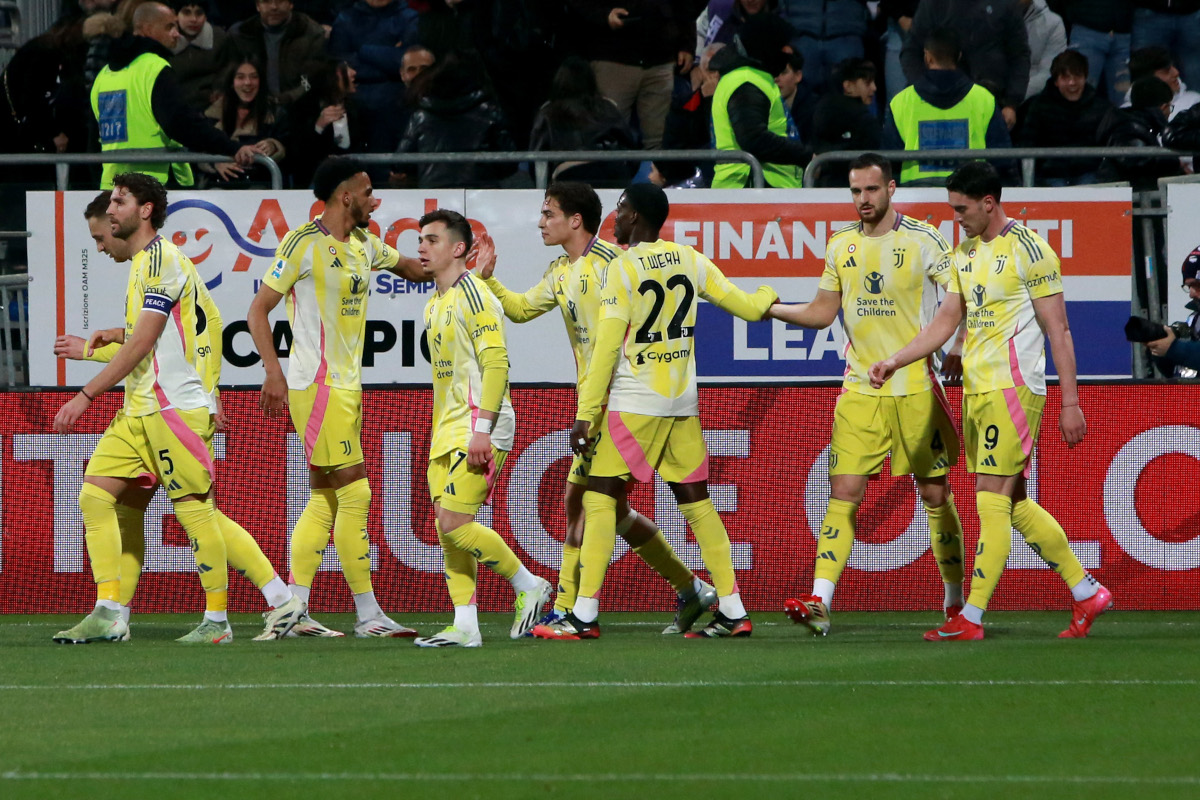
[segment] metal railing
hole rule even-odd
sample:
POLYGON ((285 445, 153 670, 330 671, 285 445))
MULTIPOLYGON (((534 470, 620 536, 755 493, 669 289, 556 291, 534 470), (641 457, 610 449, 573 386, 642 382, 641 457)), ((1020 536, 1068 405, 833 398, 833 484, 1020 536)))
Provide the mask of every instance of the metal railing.
MULTIPOLYGON (((895 162, 911 161, 924 162, 931 161, 1012 160, 1017 159, 1021 161, 1023 186, 1034 186, 1036 161, 1046 159, 1120 158, 1125 157, 1150 158, 1178 158, 1192 156, 1190 152, 1181 152, 1159 147, 1112 147, 1044 148, 1017 147, 1013 148, 979 149, 957 149, 914 151, 900 150, 874 151, 895 162)), ((835 162, 849 162, 866 151, 831 151, 816 154, 805 170, 803 184, 805 188, 814 188, 824 165, 835 162)))
MULTIPOLYGON (((54 153, 14 154, 0 153, 0 165, 56 165, 56 188, 61 191, 68 190, 69 165, 99 165, 112 162, 133 164, 156 163, 204 163, 208 164, 227 163, 232 160, 229 156, 191 152, 186 150, 166 149, 132 149, 101 153, 54 153)), ((283 189, 282 173, 277 163, 265 155, 255 153, 254 162, 266 168, 271 177, 272 190, 283 189)))
POLYGON ((0 349, 0 363, 3 367, 3 385, 11 387, 18 384, 18 376, 28 377, 28 324, 27 311, 28 285, 31 279, 28 274, 0 276, 0 349), (15 321, 12 311, 15 304, 15 321))

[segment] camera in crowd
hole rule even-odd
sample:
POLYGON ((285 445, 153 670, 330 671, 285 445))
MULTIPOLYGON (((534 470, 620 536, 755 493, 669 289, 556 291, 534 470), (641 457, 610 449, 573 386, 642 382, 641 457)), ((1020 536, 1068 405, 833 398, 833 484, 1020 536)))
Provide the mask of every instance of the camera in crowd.
POLYGON ((1139 343, 1148 343, 1165 337, 1168 329, 1173 332, 1177 339, 1189 341, 1194 338, 1192 328, 1185 322, 1174 322, 1167 325, 1153 321, 1145 317, 1131 316, 1124 329, 1127 341, 1139 343))

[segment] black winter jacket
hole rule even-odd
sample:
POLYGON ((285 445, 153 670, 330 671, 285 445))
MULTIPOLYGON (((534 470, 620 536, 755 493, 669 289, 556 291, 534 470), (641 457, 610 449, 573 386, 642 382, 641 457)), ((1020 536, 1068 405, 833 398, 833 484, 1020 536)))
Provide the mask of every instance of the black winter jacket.
MULTIPOLYGON (((501 109, 489 100, 483 89, 473 88, 462 94, 450 97, 426 96, 419 101, 417 110, 412 116, 396 153, 489 152, 514 150, 515 146, 501 109)), ((417 169, 419 187, 424 188, 495 188, 500 180, 514 172, 514 167, 503 164, 441 163, 420 165, 417 169)))

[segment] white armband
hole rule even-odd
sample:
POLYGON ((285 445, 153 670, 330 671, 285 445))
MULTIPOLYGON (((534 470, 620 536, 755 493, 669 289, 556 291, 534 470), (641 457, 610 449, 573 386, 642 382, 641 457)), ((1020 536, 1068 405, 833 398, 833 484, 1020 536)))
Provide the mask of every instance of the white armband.
POLYGON ((474 421, 473 431, 481 433, 488 434, 492 432, 494 425, 494 420, 479 418, 474 421))

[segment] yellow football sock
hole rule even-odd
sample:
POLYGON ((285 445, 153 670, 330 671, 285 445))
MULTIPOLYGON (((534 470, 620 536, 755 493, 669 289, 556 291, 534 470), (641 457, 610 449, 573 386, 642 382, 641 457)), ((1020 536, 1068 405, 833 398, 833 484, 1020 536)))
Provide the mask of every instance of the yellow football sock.
POLYGON ((521 567, 521 562, 513 551, 495 531, 477 522, 472 521, 444 534, 458 548, 473 556, 478 561, 506 579, 511 580, 521 567))
POLYGON ((822 524, 821 533, 817 543, 817 556, 814 568, 814 580, 825 579, 836 585, 851 553, 854 541, 857 504, 830 497, 822 524))
POLYGON ((981 529, 974 561, 968 603, 980 609, 986 609, 1002 573, 1011 550, 1012 508, 1011 498, 991 492, 979 491, 976 498, 981 529))
POLYGON ((205 501, 188 500, 174 502, 174 513, 190 539, 201 583, 206 593, 206 611, 224 611, 227 605, 228 567, 224 540, 218 523, 213 501, 209 499, 205 501))
POLYGON ((725 527, 710 498, 701 501, 679 505, 679 510, 686 520, 700 548, 703 561, 709 572, 718 595, 722 597, 730 595, 737 591, 736 578, 732 562, 730 541, 725 527))
POLYGON ((1073 588, 1085 579, 1087 573, 1070 547, 1065 532, 1052 515, 1031 499, 1026 498, 1012 507, 1012 524, 1041 558, 1062 577, 1069 587, 1073 588))
POLYGON ((121 540, 119 602, 126 607, 130 604, 135 594, 144 560, 144 510, 116 503, 115 508, 121 540))
POLYGON ((455 544, 441 529, 435 519, 435 526, 444 556, 445 577, 449 594, 455 607, 470 605, 475 603, 475 595, 477 583, 477 561, 473 555, 458 548, 455 544))
POLYGON ((677 593, 692 591, 694 574, 678 557, 656 525, 654 537, 632 549, 642 560, 670 583, 677 593))
POLYGON ((584 536, 580 552, 580 573, 578 597, 597 598, 615 547, 616 531, 616 498, 599 492, 585 491, 583 498, 583 505, 585 513, 584 536))
POLYGON ((229 566, 252 582, 255 587, 260 589, 275 577, 276 571, 253 537, 239 524, 228 517, 218 509, 216 513, 217 521, 224 539, 229 566))
POLYGON ((80 489, 79 504, 85 527, 85 542, 97 588, 97 599, 119 602, 120 598, 121 539, 115 497, 93 484, 85 482, 80 489))
POLYGON ((297 586, 310 587, 322 560, 324 550, 328 544, 338 505, 337 497, 334 489, 313 489, 306 505, 292 532, 290 547, 290 571, 289 582, 297 586))
POLYGON ((580 548, 566 545, 564 544, 563 550, 562 563, 559 573, 557 590, 554 606, 557 611, 566 612, 571 610, 577 597, 580 579, 580 548))
POLYGON ((952 495, 945 504, 936 508, 925 505, 930 527, 931 546, 943 583, 962 584, 964 579, 964 550, 962 525, 952 495))
POLYGON ((333 533, 335 546, 344 576, 352 592, 356 594, 372 591, 370 553, 370 547, 367 526, 371 495, 368 480, 364 478, 336 490, 337 509, 334 520, 333 533))

